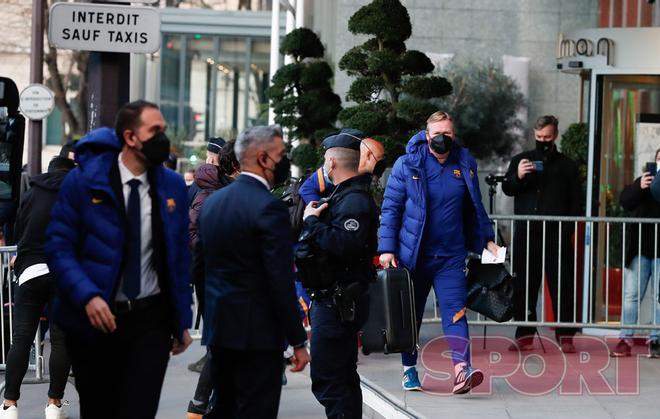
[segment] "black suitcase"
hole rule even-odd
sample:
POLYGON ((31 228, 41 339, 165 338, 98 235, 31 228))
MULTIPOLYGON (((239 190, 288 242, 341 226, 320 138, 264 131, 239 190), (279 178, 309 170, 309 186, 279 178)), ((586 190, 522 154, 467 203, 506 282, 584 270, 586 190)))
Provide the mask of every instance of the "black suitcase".
POLYGON ((360 333, 362 349, 363 354, 367 355, 372 352, 396 353, 401 352, 412 352, 418 348, 418 332, 416 322, 414 293, 412 281, 407 269, 387 269, 379 271, 375 282, 371 283, 369 287, 369 316, 360 333))

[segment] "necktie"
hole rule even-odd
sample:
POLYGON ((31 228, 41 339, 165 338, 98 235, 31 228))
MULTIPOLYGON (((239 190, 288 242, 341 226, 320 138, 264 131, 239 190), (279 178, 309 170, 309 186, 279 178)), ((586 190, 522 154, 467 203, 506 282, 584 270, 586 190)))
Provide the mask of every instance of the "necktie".
POLYGON ((125 266, 123 288, 123 292, 129 300, 133 300, 139 295, 141 286, 141 216, 139 187, 142 183, 137 179, 132 179, 128 183, 131 188, 127 205, 127 249, 125 257, 125 266))

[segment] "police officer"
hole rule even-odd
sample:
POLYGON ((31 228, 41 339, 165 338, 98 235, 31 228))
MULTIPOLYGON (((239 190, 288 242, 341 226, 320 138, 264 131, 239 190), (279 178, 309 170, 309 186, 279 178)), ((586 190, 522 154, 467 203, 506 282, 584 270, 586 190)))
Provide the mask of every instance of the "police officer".
POLYGON ((362 418, 362 397, 357 369, 357 333, 366 319, 368 309, 367 284, 374 278, 375 272, 372 261, 376 251, 378 214, 376 205, 369 192, 372 177, 370 173, 359 175, 360 141, 351 136, 340 133, 326 139, 322 145, 326 148, 324 168, 335 186, 331 195, 323 200, 309 202, 304 213, 304 224, 297 261, 303 283, 309 290, 312 296, 311 319, 311 354, 314 361, 311 365, 312 390, 316 398, 325 407, 327 418, 362 418), (304 255, 312 253, 313 269, 305 269, 304 255))
MULTIPOLYGON (((370 173, 379 178, 382 176, 386 166, 384 145, 380 142, 372 138, 366 137, 362 131, 351 128, 344 128, 339 133, 341 138, 346 138, 346 141, 351 141, 351 137, 355 140, 348 145, 352 148, 357 148, 360 152, 360 158, 358 170, 359 174, 370 173)), ((324 171, 323 167, 321 167, 304 181, 299 190, 300 195, 306 204, 314 200, 318 201, 321 197, 325 197, 331 194, 334 187, 332 182, 324 171)), ((325 142, 328 141, 335 142, 338 135, 329 135, 321 145, 327 149, 325 142)))

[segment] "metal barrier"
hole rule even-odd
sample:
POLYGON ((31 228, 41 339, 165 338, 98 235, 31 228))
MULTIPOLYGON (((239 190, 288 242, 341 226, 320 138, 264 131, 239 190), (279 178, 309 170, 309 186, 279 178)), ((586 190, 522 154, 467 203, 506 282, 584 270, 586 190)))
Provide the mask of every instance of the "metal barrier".
MULTIPOLYGON (((658 226, 660 219, 632 218, 493 215, 491 219, 497 232, 496 240, 507 248, 506 268, 513 274, 518 291, 517 296, 518 310, 525 314, 505 323, 497 323, 473 312, 469 312, 469 323, 479 325, 541 326, 620 329, 625 289, 628 281, 637 281, 636 322, 626 324, 626 328, 651 330, 660 329, 660 322, 656 321, 656 314, 660 314, 660 307, 658 289, 660 262, 652 264, 647 284, 653 288, 644 287, 641 269, 634 270, 626 269, 626 248, 637 235, 633 256, 642 255, 642 236, 653 241, 653 260, 658 259, 658 226), (643 322, 642 297, 639 290, 644 288, 652 295, 652 323, 643 322), (555 303, 547 307, 545 288, 556 290, 549 293, 555 303), (540 295, 534 292, 534 282, 540 283, 540 295), (562 286, 572 288, 572 294, 565 289, 562 296, 562 286), (554 314, 554 319, 547 315, 551 307, 554 314), (564 276, 569 272, 570 283, 564 276), (561 301, 569 296, 570 301, 561 301)), ((441 321, 435 296, 432 292, 433 314, 425 313, 423 322, 437 322, 441 321)))

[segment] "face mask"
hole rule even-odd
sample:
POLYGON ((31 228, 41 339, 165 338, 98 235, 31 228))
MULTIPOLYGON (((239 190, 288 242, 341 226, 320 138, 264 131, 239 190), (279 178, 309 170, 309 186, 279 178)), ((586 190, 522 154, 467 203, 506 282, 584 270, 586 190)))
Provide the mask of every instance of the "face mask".
POLYGON ((322 169, 323 174, 326 185, 333 185, 332 181, 329 177, 325 168, 325 164, 322 169))
POLYGON ((330 182, 330 184, 332 184, 332 180, 330 177, 331 169, 332 171, 331 167, 325 166, 330 163, 330 160, 326 160, 324 163, 323 167, 323 171, 325 180, 330 182))
POLYGON ((140 151, 143 155, 149 167, 160 165, 167 160, 170 150, 170 142, 166 135, 162 132, 159 132, 149 139, 149 140, 142 142, 142 148, 140 151))
POLYGON ((382 159, 378 161, 374 167, 372 174, 377 177, 380 178, 382 175, 386 167, 386 163, 384 159, 382 159))
POLYGON ((536 140, 536 149, 541 152, 543 153, 547 153, 551 150, 554 143, 553 141, 549 141, 545 142, 546 141, 540 141, 536 140))
POLYGON ((273 172, 274 177, 272 186, 278 186, 285 183, 289 177, 290 169, 291 164, 287 156, 283 156, 279 162, 275 163, 275 167, 272 169, 268 169, 273 172))
POLYGON ((431 141, 430 146, 433 151, 438 154, 445 154, 452 150, 451 149, 453 145, 453 139, 445 134, 441 134, 432 138, 431 141))

